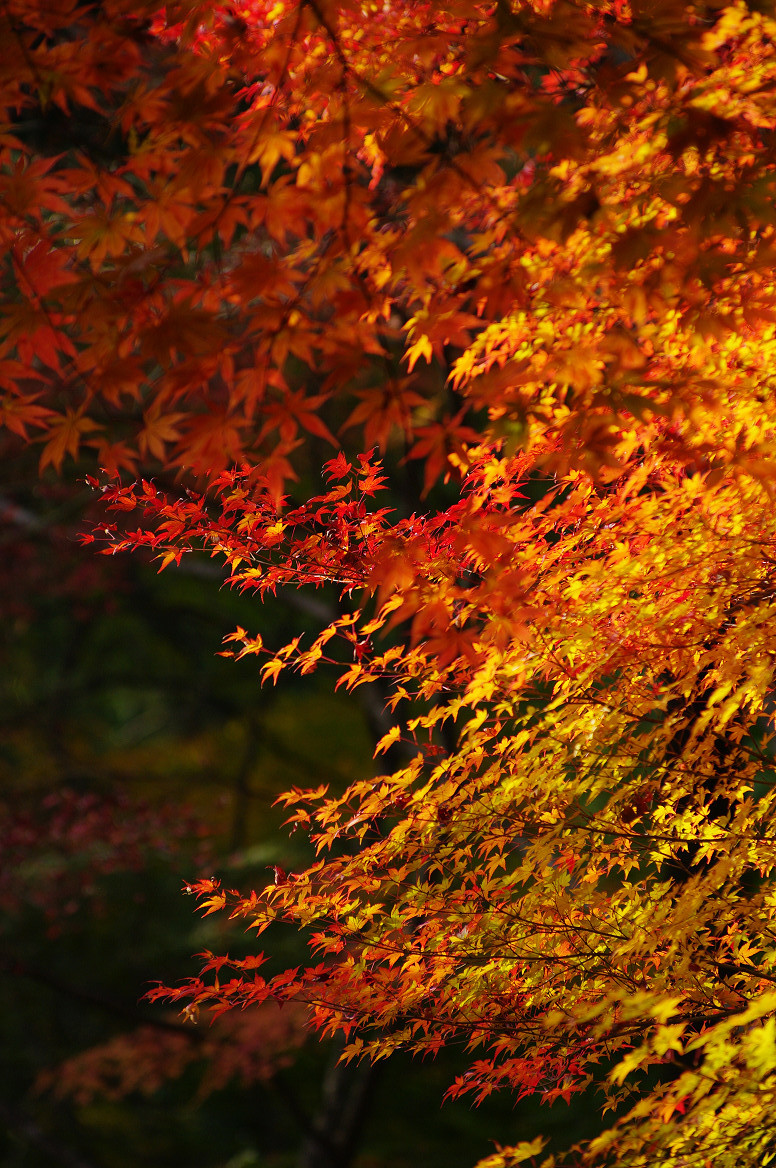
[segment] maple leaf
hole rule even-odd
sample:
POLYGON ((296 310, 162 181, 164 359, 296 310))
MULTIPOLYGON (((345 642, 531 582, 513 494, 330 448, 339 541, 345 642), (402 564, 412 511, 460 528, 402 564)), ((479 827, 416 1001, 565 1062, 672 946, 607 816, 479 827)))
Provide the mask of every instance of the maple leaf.
POLYGON ((59 472, 66 455, 77 458, 83 437, 99 429, 99 425, 90 418, 75 410, 68 410, 65 414, 58 417, 57 421, 47 424, 52 436, 45 443, 40 458, 40 470, 50 465, 59 472))
POLYGON ((44 428, 48 427, 48 420, 53 412, 48 407, 36 404, 41 393, 22 394, 11 385, 9 393, 0 401, 0 414, 2 418, 2 422, 9 430, 25 440, 29 437, 28 427, 33 426, 44 428))
POLYGON ((143 420, 144 424, 138 440, 138 444, 141 456, 148 454, 164 462, 167 445, 178 441, 182 435, 176 424, 186 417, 185 413, 177 412, 161 414, 161 403, 155 402, 145 414, 143 420))
POLYGON ((12 252, 15 267, 29 295, 33 297, 40 297, 49 294, 51 290, 69 282, 71 278, 69 271, 69 254, 63 247, 54 247, 49 239, 32 236, 27 247, 22 239, 12 252))

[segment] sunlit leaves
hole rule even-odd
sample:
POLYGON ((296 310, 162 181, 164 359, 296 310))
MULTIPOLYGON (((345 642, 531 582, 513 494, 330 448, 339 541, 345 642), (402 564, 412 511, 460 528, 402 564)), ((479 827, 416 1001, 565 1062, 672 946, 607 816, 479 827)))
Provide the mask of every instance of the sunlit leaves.
MULTIPOLYGON (((351 467, 341 454, 326 466, 330 491, 300 507, 278 507, 256 475, 224 476, 212 501, 167 499, 149 485, 107 488, 106 497, 117 510, 143 508, 147 530, 111 536, 112 547, 210 548, 232 562, 232 584, 262 592, 287 585, 338 583, 352 599, 348 610, 314 640, 270 649, 242 627, 228 639, 239 656, 258 653, 264 682, 329 665, 347 690, 380 679, 395 695, 398 720, 377 745, 377 756, 407 743, 412 762, 333 796, 326 791, 289 794, 293 822, 308 831, 322 859, 311 869, 245 897, 209 883, 202 890, 206 912, 225 905, 260 929, 279 919, 315 927, 313 946, 328 962, 259 983, 239 977, 217 987, 200 981, 174 995, 225 1007, 281 999, 310 1001, 319 1025, 359 1034, 352 1053, 383 1055, 394 1045, 424 1051, 463 1038, 479 1055, 452 1092, 483 1097, 498 1086, 552 1100, 583 1089, 600 1061, 621 1055, 607 1082, 610 1102, 639 1082, 639 1073, 692 1050, 710 1074, 724 1027, 726 1060, 751 1076, 769 1076, 767 1035, 758 1040, 738 1015, 761 1006, 766 1019, 775 953, 769 938, 772 898, 767 881, 748 886, 752 873, 773 871, 772 792, 761 784, 771 763, 766 728, 773 672, 768 645, 774 596, 772 563, 776 533, 767 488, 754 477, 687 477, 678 465, 655 455, 606 491, 576 472, 534 505, 522 502, 534 460, 498 457, 486 445, 472 451, 461 498, 445 512, 403 520, 378 507, 379 471, 367 458, 351 467)), ((689 1072, 622 1120, 613 1147, 639 1153, 676 1112, 690 1117, 702 1139, 704 1107, 735 1107, 727 1089, 689 1072)), ((751 1120, 730 1114, 730 1130, 743 1134, 751 1120)))

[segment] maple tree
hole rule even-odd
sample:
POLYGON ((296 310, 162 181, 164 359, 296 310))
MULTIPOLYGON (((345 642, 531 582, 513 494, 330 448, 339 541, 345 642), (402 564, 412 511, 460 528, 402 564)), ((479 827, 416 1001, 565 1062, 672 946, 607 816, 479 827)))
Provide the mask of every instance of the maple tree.
MULTIPOLYGON (((0 226, 5 251, 0 341, 4 425, 41 445, 40 469, 64 470, 86 450, 108 474, 90 479, 117 515, 95 533, 111 552, 150 547, 164 567, 202 549, 227 560, 231 585, 261 595, 305 584, 335 593, 337 608, 315 637, 271 645, 241 626, 224 651, 259 660, 264 682, 326 667, 349 692, 375 686, 392 717, 375 751, 390 764, 341 792, 293 790, 286 798, 293 827, 309 836, 318 858, 246 895, 206 880, 192 885, 208 914, 226 908, 259 934, 283 921, 310 934, 310 964, 263 976, 260 957, 209 956, 200 978, 158 994, 218 1012, 275 1001, 308 1004, 321 1031, 346 1033, 345 1058, 381 1058, 399 1047, 427 1053, 463 1041, 473 1062, 449 1093, 482 1098, 498 1087, 552 1101, 598 1083, 614 1125, 574 1154, 585 1163, 759 1165, 775 1153, 771 1102, 776 1088, 773 784, 774 457, 776 20, 769 4, 544 0, 467 4, 272 2, 44 6, 7 0, 3 12, 0 226), (45 118, 79 108, 93 116, 85 143, 62 154, 49 148, 45 118), (415 461, 423 469, 416 497, 396 487, 415 461), (178 472, 164 487, 151 477, 155 469, 178 472)), ((495 1152, 487 1165, 558 1162, 533 1141, 495 1152)))

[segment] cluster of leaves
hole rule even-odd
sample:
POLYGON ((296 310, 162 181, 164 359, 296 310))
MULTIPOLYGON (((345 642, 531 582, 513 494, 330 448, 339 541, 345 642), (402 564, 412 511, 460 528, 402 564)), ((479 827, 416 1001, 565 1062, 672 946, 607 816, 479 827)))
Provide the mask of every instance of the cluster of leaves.
POLYGON ((640 1098, 617 1138, 617 1155, 638 1163, 718 1142, 740 1157, 745 1144, 759 1157, 772 1138, 768 1104, 776 1067, 771 1025, 776 959, 772 941, 774 845, 770 707, 776 530, 768 485, 745 473, 712 482, 654 454, 606 489, 576 471, 533 505, 521 500, 532 462, 526 455, 504 458, 485 447, 472 451, 461 498, 445 512, 392 522, 386 509, 366 510, 380 479, 370 461, 329 463, 330 491, 302 507, 278 513, 267 484, 251 484, 251 473, 225 475, 212 499, 169 500, 146 482, 107 490, 114 509, 145 512, 144 528, 126 535, 113 530, 107 551, 150 544, 163 560, 203 544, 228 558, 234 586, 265 591, 290 582, 343 584, 352 602, 307 648, 296 639, 272 653, 242 628, 228 638, 237 656, 267 653, 263 677, 334 663, 347 687, 382 680, 402 717, 377 746, 377 754, 401 738, 412 749, 409 764, 333 797, 325 790, 289 793, 293 825, 311 834, 318 862, 245 897, 207 879, 195 886, 208 913, 227 907, 260 933, 278 919, 306 927, 322 961, 264 979, 242 960, 210 959, 200 976, 171 996, 218 1010, 275 1000, 310 1002, 320 1028, 350 1033, 346 1056, 384 1057, 399 1046, 426 1052, 460 1039, 479 1055, 450 1093, 485 1095, 498 1086, 551 1100, 586 1087, 597 1066, 623 1055, 605 1082, 609 1105, 620 1104, 648 1067, 670 1068, 646 1107, 640 1098), (387 648, 377 637, 395 629, 387 648))
POLYGON ((167 1081, 179 1079, 192 1064, 201 1065, 202 1073, 196 1097, 198 1102, 236 1079, 243 1088, 271 1080, 279 1070, 292 1062, 294 1053, 307 1039, 306 1012, 299 1006, 280 1011, 276 1007, 266 1006, 257 1009, 223 1016, 206 1032, 171 1025, 166 1029, 151 1025, 142 1026, 74 1056, 39 1077, 37 1090, 52 1091, 60 1098, 73 1098, 79 1105, 87 1104, 95 1098, 122 1099, 135 1093, 147 1096, 155 1094, 167 1081))
MULTIPOLYGON (((278 496, 306 437, 336 443, 332 426, 370 445, 404 441, 409 456, 422 459, 427 488, 482 422, 514 442, 531 443, 549 431, 560 440, 546 452, 548 464, 613 475, 648 441, 691 461, 717 455, 718 415, 731 391, 754 405, 769 388, 760 339, 772 326, 774 62, 771 18, 747 5, 582 3, 404 5, 348 3, 187 3, 165 7, 117 0, 95 7, 8 0, 1 26, 0 238, 3 246, 0 364, 4 424, 21 437, 40 433, 42 466, 59 467, 86 446, 110 469, 158 460, 210 472, 242 456, 261 463, 278 496), (64 114, 81 123, 81 140, 59 155, 50 148, 51 129, 64 114)), ((753 436, 745 457, 769 457, 753 436)))

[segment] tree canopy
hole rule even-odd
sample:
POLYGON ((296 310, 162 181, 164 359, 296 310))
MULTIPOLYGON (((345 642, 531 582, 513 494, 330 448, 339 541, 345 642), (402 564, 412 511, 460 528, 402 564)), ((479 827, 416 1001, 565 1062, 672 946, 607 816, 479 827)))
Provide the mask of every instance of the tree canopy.
MULTIPOLYGON (((241 626, 226 638, 225 654, 256 659, 265 684, 321 669, 339 687, 377 696, 380 769, 333 793, 325 784, 285 795, 291 823, 315 848, 309 865, 247 892, 208 879, 191 885, 207 913, 225 909, 259 935, 285 921, 309 937, 309 963, 263 974, 264 956, 208 954, 200 977, 157 994, 217 1012, 269 1002, 306 1003, 322 1031, 345 1033, 350 1060, 465 1043, 472 1063, 449 1091, 481 1098, 498 1088, 551 1101, 595 1086, 614 1125, 567 1159, 633 1165, 760 1165, 776 1154, 776 999, 773 673, 776 288, 776 20, 770 4, 563 0, 472 4, 279 2, 77 5, 7 1, 0 19, 2 104, 0 373, 5 427, 40 446, 40 471, 68 475, 91 454, 90 481, 113 513, 89 537, 109 552, 149 548, 164 567, 204 551, 226 560, 231 585, 260 597, 297 586, 324 590, 318 631, 280 643, 241 626), (56 137, 64 117, 79 128, 62 151, 56 137)), ((560 1163, 535 1141, 495 1152, 486 1164, 560 1163)))

